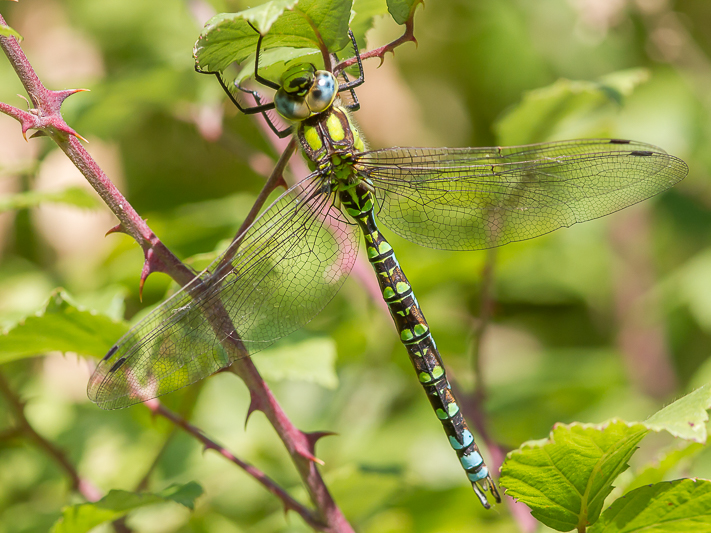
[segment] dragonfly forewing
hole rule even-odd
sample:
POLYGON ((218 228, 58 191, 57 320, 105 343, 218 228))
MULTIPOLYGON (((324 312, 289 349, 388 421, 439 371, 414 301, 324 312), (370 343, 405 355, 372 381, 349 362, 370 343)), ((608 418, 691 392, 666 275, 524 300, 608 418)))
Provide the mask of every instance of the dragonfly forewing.
POLYGON ((536 237, 563 227, 601 217, 651 197, 671 187, 686 176, 688 169, 684 162, 651 145, 621 140, 578 140, 513 147, 449 149, 395 148, 363 153, 358 156, 358 169, 373 185, 378 203, 378 217, 384 224, 403 237, 420 245, 447 250, 472 250, 489 248, 536 237))
POLYGON ((192 282, 146 316, 115 345, 97 367, 88 385, 88 396, 101 407, 107 409, 120 408, 168 393, 202 379, 227 366, 236 359, 256 353, 309 322, 333 297, 349 274, 356 257, 358 246, 358 229, 347 223, 317 179, 309 177, 290 189, 274 202, 246 231, 236 250, 230 248, 192 282))

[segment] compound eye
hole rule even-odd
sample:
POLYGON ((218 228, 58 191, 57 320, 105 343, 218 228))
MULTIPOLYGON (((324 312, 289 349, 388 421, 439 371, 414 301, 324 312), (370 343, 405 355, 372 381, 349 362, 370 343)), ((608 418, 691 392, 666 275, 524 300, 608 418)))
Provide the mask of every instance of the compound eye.
POLYGON ((337 92, 337 81, 333 74, 327 71, 316 71, 314 75, 314 81, 305 98, 306 103, 310 109, 312 113, 320 113, 328 109, 332 104, 335 99, 337 92))
POLYGON ((287 120, 294 121, 300 121, 310 117, 312 113, 305 101, 303 97, 296 95, 292 95, 280 88, 276 93, 274 99, 275 107, 278 113, 287 120))

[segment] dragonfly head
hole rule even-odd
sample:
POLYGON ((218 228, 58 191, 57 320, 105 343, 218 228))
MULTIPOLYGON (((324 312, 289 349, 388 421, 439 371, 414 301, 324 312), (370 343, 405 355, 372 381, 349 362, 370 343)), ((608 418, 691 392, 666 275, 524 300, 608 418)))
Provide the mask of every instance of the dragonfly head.
POLYGON ((312 64, 302 63, 304 64, 295 65, 286 70, 282 76, 281 87, 277 92, 274 99, 276 110, 284 118, 291 121, 301 121, 330 108, 336 97, 338 89, 337 81, 333 74, 327 71, 319 70, 312 64))

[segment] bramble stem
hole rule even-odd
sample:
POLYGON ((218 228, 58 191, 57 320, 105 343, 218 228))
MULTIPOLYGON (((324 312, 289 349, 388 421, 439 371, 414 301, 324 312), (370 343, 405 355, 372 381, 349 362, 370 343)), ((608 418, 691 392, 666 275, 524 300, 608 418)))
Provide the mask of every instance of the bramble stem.
POLYGON ((57 463, 71 480, 72 489, 78 491, 86 500, 91 502, 98 501, 102 496, 101 492, 90 482, 80 476, 75 468, 61 449, 40 435, 32 426, 25 415, 24 404, 19 397, 12 389, 3 374, 0 372, 0 393, 5 397, 6 401, 16 420, 17 426, 17 434, 23 435, 32 441, 57 463))
MULTIPOLYGON (((50 91, 44 87, 15 38, 0 37, 0 45, 29 94, 33 108, 28 113, 4 104, 0 111, 20 121, 24 132, 31 128, 37 129, 51 138, 77 167, 120 221, 115 231, 121 231, 131 236, 143 249, 146 260, 142 279, 152 272, 161 271, 169 275, 183 287, 196 277, 158 238, 113 184, 82 145, 74 131, 64 121, 59 110, 65 98, 79 91, 50 91)), ((250 392, 253 407, 262 411, 276 430, 291 456, 316 507, 319 522, 324 524, 319 529, 326 532, 352 532, 352 529, 331 497, 313 462, 313 445, 308 436, 296 428, 288 418, 248 357, 239 338, 233 334, 224 336, 223 344, 230 353, 241 355, 231 369, 242 378, 250 392)), ((208 318, 214 322, 215 331, 232 326, 222 306, 215 305, 208 318)), ((0 15, 0 23, 6 23, 0 15)))
POLYGON ((227 252, 226 252, 216 270, 219 270, 231 261, 245 235, 246 230, 251 226, 270 194, 281 185, 286 186, 283 176, 283 172, 287 164, 294 153, 296 148, 296 139, 292 137, 282 153, 273 170, 259 194, 249 213, 236 233, 232 243, 227 252))
MULTIPOLYGON (((399 46, 407 42, 413 42, 417 43, 414 33, 414 10, 412 14, 405 24, 405 31, 402 36, 388 44, 383 46, 360 54, 360 59, 363 60, 375 57, 380 58, 382 64, 384 60, 384 56, 388 52, 394 53, 394 50, 399 46)), ((357 63, 357 57, 352 57, 338 63, 334 68, 333 72, 336 77, 344 70, 357 63)))
POLYGON ((312 528, 322 531, 326 531, 326 526, 317 519, 312 512, 291 496, 275 482, 260 470, 248 463, 241 460, 224 447, 205 435, 201 430, 174 412, 165 407, 159 400, 153 399, 144 403, 152 412, 169 420, 202 443, 205 449, 213 450, 228 460, 241 468, 266 488, 271 493, 278 497, 283 503, 286 509, 296 511, 312 528))

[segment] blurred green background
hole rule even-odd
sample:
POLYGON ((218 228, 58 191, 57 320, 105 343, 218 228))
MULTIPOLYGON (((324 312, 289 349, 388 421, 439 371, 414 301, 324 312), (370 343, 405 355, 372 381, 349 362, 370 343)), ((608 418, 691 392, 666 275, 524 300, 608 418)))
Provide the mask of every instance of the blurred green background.
MULTIPOLYGON (((419 7, 414 26, 419 45, 405 44, 379 68, 377 59, 365 63, 366 84, 357 92, 362 108, 355 116, 372 148, 396 146, 478 146, 527 143, 579 137, 623 137, 656 144, 689 163, 688 178, 668 193, 615 215, 497 250, 491 287, 481 285, 487 252, 453 253, 423 249, 385 231, 416 291, 455 384, 467 395, 474 389, 473 353, 480 353, 490 436, 506 450, 546 436, 555 422, 597 422, 616 416, 642 420, 668 401, 711 379, 711 181, 711 3, 706 1, 626 0, 452 0, 419 7), (481 340, 476 337, 484 292, 492 293, 491 319, 481 340)), ((0 3, 0 14, 25 37, 22 46, 43 82, 51 89, 83 87, 92 90, 69 98, 63 109, 66 121, 91 142, 86 147, 164 243, 183 260, 215 250, 236 231, 279 153, 255 120, 242 116, 228 104, 214 78, 194 73, 191 49, 205 21, 215 12, 243 10, 253 4, 235 1, 23 0, 0 3)), ((317 445, 323 474, 338 504, 357 530, 369 533, 396 532, 520 531, 504 504, 488 512, 480 509, 422 392, 387 314, 368 294, 360 277, 353 274, 335 299, 311 324, 254 358, 292 421, 302 430, 337 432, 317 445)), ((0 370, 27 403, 27 416, 41 434, 64 449, 81 474, 102 489, 134 489, 169 438, 148 485, 151 490, 194 479, 206 489, 193 514, 173 503, 132 514, 127 523, 137 531, 271 532, 309 530, 294 513, 285 518, 279 503, 246 474, 201 447, 140 407, 104 413, 88 401, 84 392, 91 365, 83 357, 51 353, 4 364, 0 370)), ((38 208, 0 213, 0 324, 6 329, 43 307, 54 287, 64 287, 78 303, 120 320, 162 300, 170 284, 166 275, 151 275, 138 301, 142 251, 127 235, 103 235, 117 222, 106 207, 90 210, 45 203, 38 208)), ((258 412, 243 429, 249 398, 245 386, 232 375, 222 374, 164 399, 169 406, 187 411, 196 425, 307 502, 293 467, 271 427, 258 412)), ((0 533, 47 531, 63 505, 79 501, 55 463, 29 442, 8 431, 14 420, 0 398, 0 533)), ((49 139, 23 140, 18 122, 0 115, 0 189, 2 195, 88 185, 49 139)), ((7 61, 0 58, 0 101, 24 108, 23 89, 7 61)), ((388 17, 381 17, 366 35, 369 49, 387 43, 403 31, 388 17)), ((703 454, 671 475, 711 476, 711 455, 703 454)), ((671 442, 659 439, 635 457, 640 468, 671 442)))

